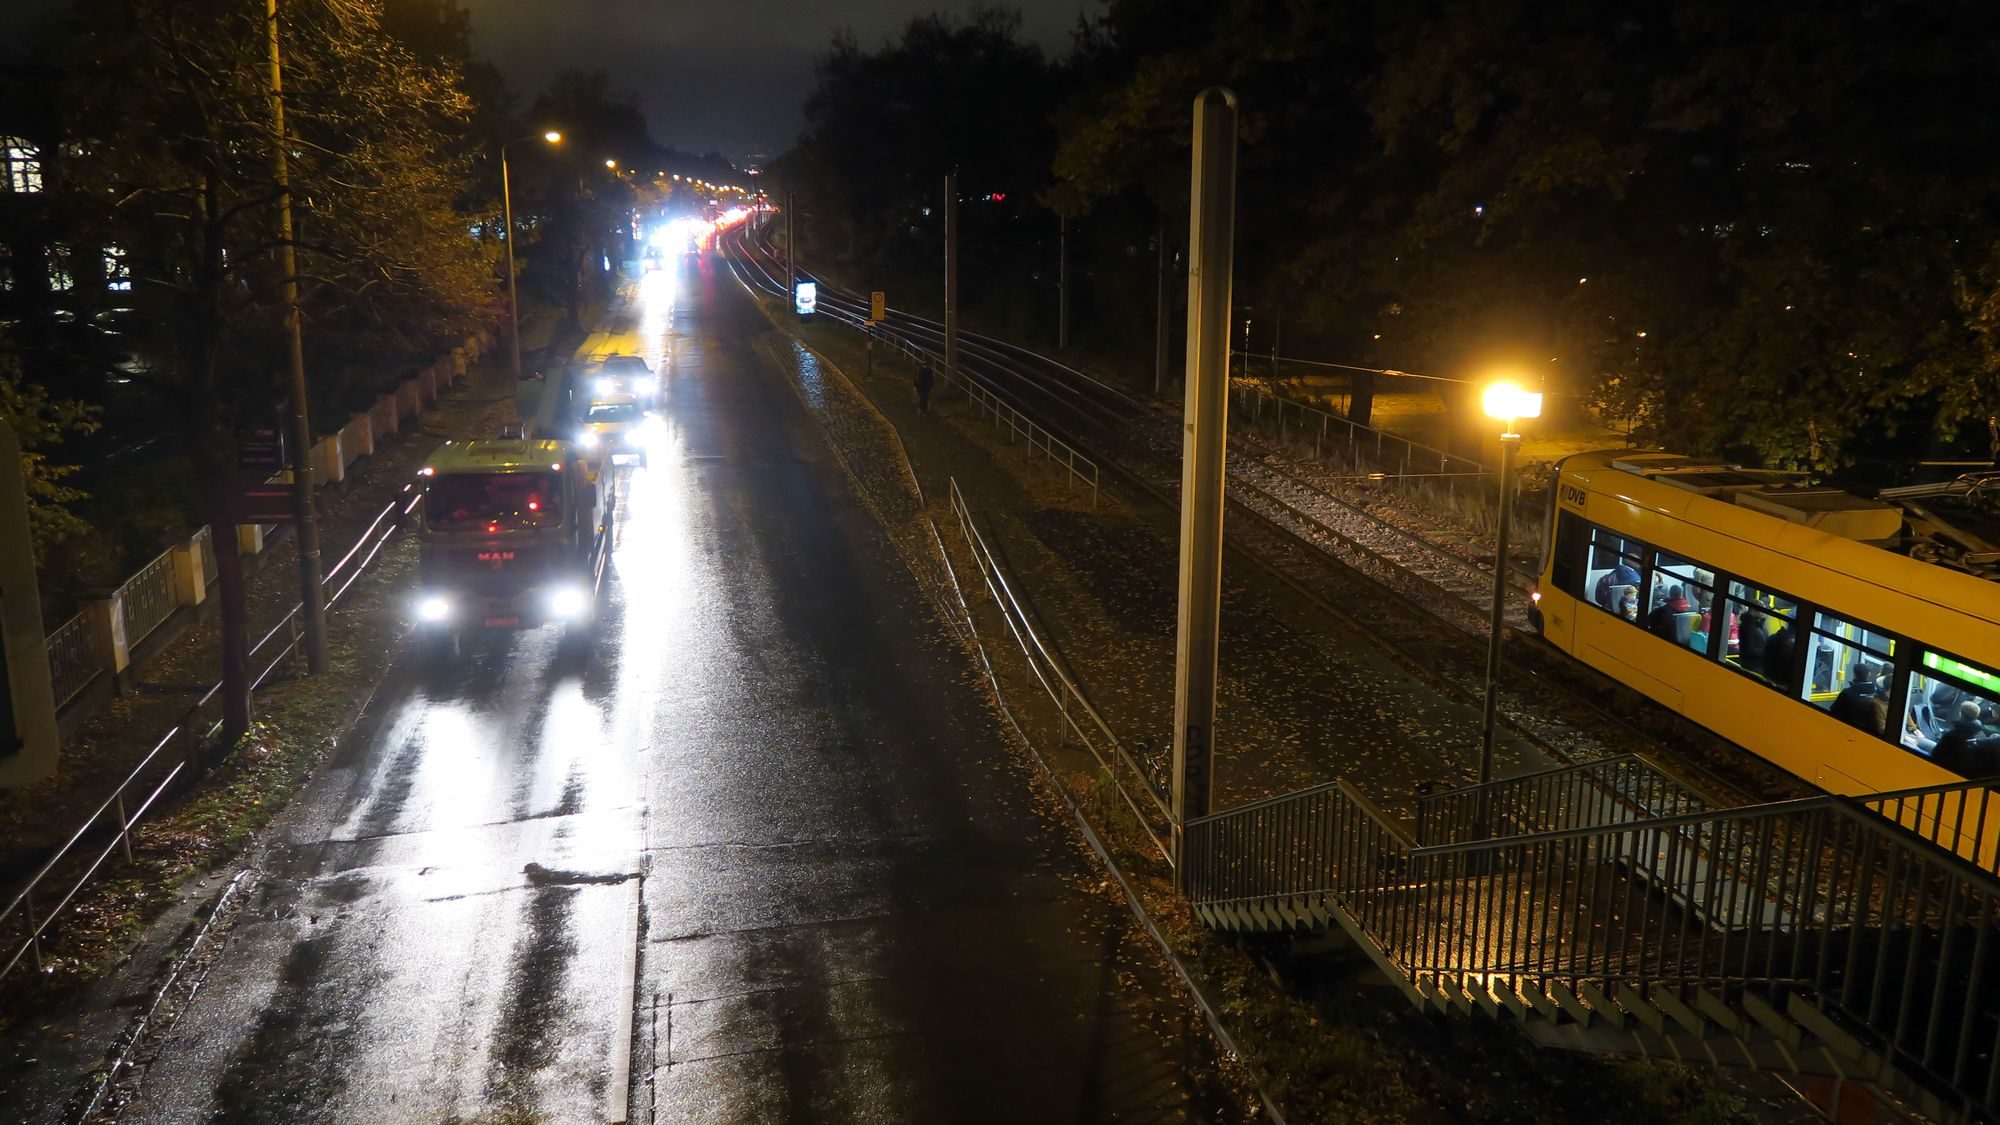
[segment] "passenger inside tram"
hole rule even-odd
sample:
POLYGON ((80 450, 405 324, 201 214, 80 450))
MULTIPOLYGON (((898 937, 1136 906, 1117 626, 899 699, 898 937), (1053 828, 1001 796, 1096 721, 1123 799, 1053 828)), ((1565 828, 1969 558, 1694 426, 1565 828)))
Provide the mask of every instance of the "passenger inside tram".
MULTIPOLYGON (((2000 773, 2000 720, 2000 700, 1950 679, 1914 672, 1911 676, 1902 740, 1906 747, 1925 753, 1937 764, 1961 776, 1980 777, 2000 773)), ((1926 663, 1954 663, 1926 653, 1926 663)))

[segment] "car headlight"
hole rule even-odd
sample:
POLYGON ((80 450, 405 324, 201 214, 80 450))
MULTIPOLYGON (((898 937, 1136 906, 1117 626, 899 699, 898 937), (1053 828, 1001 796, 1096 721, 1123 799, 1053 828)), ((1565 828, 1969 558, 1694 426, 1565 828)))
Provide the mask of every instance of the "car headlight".
POLYGON ((452 608, 450 600, 442 595, 430 595, 421 598, 417 605, 417 614, 420 620, 430 623, 442 622, 450 618, 452 608))
POLYGON ((585 590, 575 587, 559 587, 549 595, 549 611, 553 617, 563 620, 571 620, 583 617, 589 607, 589 598, 585 590))
POLYGON ((650 393, 657 394, 662 390, 660 377, 654 376, 646 379, 644 385, 646 390, 650 393))
POLYGON ((599 436, 596 432, 587 431, 580 434, 575 441, 578 448, 587 450, 597 448, 601 443, 599 436))
POLYGON ((595 392, 600 395, 608 395, 616 391, 616 381, 609 377, 599 377, 594 384, 595 392))

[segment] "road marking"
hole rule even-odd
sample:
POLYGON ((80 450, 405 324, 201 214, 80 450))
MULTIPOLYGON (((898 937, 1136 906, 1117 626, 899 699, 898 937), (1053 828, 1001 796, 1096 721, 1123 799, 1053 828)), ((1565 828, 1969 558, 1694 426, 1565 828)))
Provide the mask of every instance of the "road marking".
MULTIPOLYGON (((623 951, 623 968, 618 978, 625 984, 624 1002, 614 1005, 610 1057, 611 1066, 610 1089, 606 1120, 609 1125, 625 1125, 629 1116, 629 1101, 633 1050, 633 1028, 637 998, 638 950, 643 877, 642 873, 626 882, 629 894, 629 906, 623 951)), ((642 871, 636 856, 633 868, 636 874, 642 871)))

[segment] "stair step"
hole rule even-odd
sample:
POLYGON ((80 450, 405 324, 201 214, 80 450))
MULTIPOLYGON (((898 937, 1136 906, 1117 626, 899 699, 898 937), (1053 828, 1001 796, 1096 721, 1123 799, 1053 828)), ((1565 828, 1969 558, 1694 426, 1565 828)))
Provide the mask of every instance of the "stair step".
POLYGON ((1833 1054, 1854 1063, 1861 1074, 1870 1077, 1885 1074, 1888 1066, 1882 1056, 1840 1026, 1822 1010, 1798 993, 1788 996, 1786 1015, 1825 1044, 1833 1054))
POLYGON ((1694 1006, 1702 1015, 1727 1032, 1740 1037, 1746 1035, 1752 1026, 1742 1013, 1710 989, 1698 986, 1694 991, 1694 1006))
POLYGON ((1710 1030, 1705 1017, 1675 995, 1671 988, 1657 987, 1648 991, 1648 999, 1681 1028, 1705 1038, 1710 1030))
POLYGON ((1615 1000, 1642 1024, 1656 1034, 1663 1036, 1669 1034, 1667 1017, 1663 1010, 1652 1002, 1641 987, 1620 982, 1615 993, 1615 1000))
POLYGON ((1740 999, 1741 1008, 1766 1032, 1795 1052, 1804 1046, 1805 1033, 1798 1024, 1779 1012, 1760 996, 1746 991, 1740 999))
POLYGON ((1618 1030, 1625 1030, 1635 1021, 1629 1012, 1610 998, 1596 982, 1579 981, 1576 990, 1578 998, 1593 1010, 1595 1018, 1618 1030))
POLYGON ((1548 981, 1545 987, 1547 993, 1560 1009, 1576 1022, 1587 1026, 1596 1022, 1596 1012, 1566 985, 1556 981, 1548 981))
POLYGON ((1517 979, 1516 991, 1528 1004, 1530 1009, 1545 1019, 1554 1022, 1561 1022, 1565 1013, 1550 997, 1541 983, 1532 981, 1521 981, 1517 979))

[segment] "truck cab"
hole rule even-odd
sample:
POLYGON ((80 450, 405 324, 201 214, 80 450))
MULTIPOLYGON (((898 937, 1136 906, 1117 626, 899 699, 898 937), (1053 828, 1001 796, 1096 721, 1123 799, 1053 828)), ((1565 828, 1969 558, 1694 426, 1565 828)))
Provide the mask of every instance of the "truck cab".
POLYGON ((419 472, 423 482, 420 587, 415 608, 420 627, 435 636, 454 637, 469 629, 529 629, 556 622, 575 629, 592 624, 605 569, 612 501, 606 478, 582 462, 574 445, 566 441, 504 438, 446 443, 419 472))

